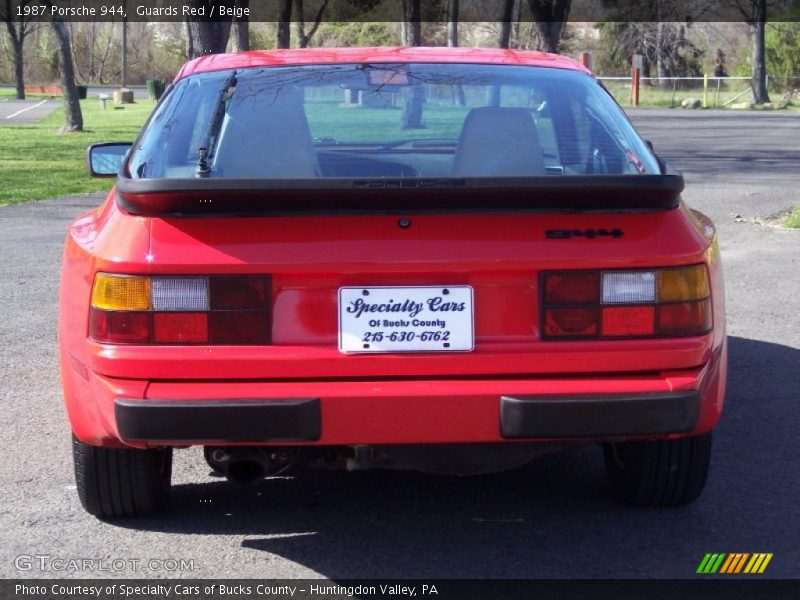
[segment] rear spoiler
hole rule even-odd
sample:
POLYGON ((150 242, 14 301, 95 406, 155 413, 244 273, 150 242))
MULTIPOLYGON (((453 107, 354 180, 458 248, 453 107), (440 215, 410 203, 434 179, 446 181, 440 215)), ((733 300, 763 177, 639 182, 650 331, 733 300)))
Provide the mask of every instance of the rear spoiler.
POLYGON ((228 215, 368 214, 389 214, 471 212, 491 213, 548 211, 569 212, 596 212, 669 209, 677 207, 684 184, 683 175, 674 171, 663 175, 601 175, 569 176, 557 175, 515 178, 401 179, 217 179, 209 178, 187 179, 133 179, 119 176, 116 187, 117 203, 126 212, 145 216, 168 215, 182 216, 211 214, 228 215))

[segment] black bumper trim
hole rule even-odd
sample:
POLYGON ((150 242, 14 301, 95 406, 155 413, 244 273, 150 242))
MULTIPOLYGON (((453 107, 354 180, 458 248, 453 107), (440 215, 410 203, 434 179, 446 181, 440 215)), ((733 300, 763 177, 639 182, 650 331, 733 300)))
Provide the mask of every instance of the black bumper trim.
POLYGON ((119 434, 124 441, 173 442, 240 442, 317 441, 321 435, 321 411, 319 399, 278 399, 192 400, 167 401, 118 398, 115 402, 115 413, 119 434))
POLYGON ((698 420, 700 404, 700 392, 695 390, 671 393, 661 393, 598 395, 516 397, 502 396, 501 401, 501 435, 505 438, 545 437, 550 438, 571 437, 631 436, 690 432, 695 428, 698 420))

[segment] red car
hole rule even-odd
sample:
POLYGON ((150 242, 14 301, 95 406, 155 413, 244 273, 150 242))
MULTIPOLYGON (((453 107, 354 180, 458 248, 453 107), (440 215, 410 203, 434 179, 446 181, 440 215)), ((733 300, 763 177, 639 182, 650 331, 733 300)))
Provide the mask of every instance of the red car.
POLYGON ((701 493, 709 466, 711 433, 722 411, 726 371, 723 281, 714 225, 682 201, 683 178, 658 158, 603 87, 580 65, 562 56, 517 51, 429 48, 291 50, 207 56, 185 64, 133 144, 92 145, 86 158, 92 175, 117 177, 115 187, 101 206, 70 223, 61 282, 59 336, 64 393, 72 430, 77 487, 84 508, 105 517, 149 515, 168 501, 173 447, 203 446, 209 465, 232 480, 251 484, 301 462, 350 468, 391 467, 469 474, 519 466, 555 444, 602 441, 610 486, 624 502, 664 507, 691 502, 701 493))

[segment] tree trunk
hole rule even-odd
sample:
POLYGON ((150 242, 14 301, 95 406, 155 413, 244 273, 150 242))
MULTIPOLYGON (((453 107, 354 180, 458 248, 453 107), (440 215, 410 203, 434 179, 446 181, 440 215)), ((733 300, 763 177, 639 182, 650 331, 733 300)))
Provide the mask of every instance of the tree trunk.
POLYGON ((420 4, 420 0, 402 0, 403 13, 404 17, 402 32, 402 46, 422 46, 422 37, 420 17, 421 15, 420 4))
POLYGON ((448 47, 458 47, 458 29, 459 7, 459 0, 449 0, 447 15, 448 20, 447 25, 447 43, 448 47))
MULTIPOLYGON (((420 0, 402 0, 404 19, 402 33, 402 45, 407 46, 422 46, 422 41, 420 15, 420 0)), ((422 85, 414 80, 411 87, 411 96, 407 98, 401 119, 401 129, 413 129, 422 128, 422 114, 425 94, 422 85)))
POLYGON ((185 22, 186 26, 186 32, 187 36, 186 51, 187 60, 195 57, 192 27, 188 20, 185 22))
POLYGON ((292 0, 280 0, 279 18, 276 42, 276 47, 280 49, 286 49, 291 47, 291 30, 292 0))
POLYGON ((64 94, 65 122, 62 130, 69 132, 83 130, 83 120, 74 73, 72 49, 68 30, 63 21, 54 20, 52 24, 58 43, 58 58, 62 89, 64 94))
MULTIPOLYGON (((250 50, 249 33, 249 17, 243 16, 240 18, 234 18, 232 30, 233 44, 234 51, 246 51, 250 50)), ((245 9, 249 8, 249 0, 236 0, 235 4, 237 8, 245 9)))
POLYGON ((189 24, 191 31, 192 47, 191 49, 193 53, 192 58, 205 55, 223 53, 226 51, 231 29, 231 21, 201 21, 191 20, 189 24))
POLYGON ((765 45, 766 0, 754 0, 755 4, 755 21, 751 23, 750 28, 753 46, 752 69, 752 89, 754 102, 757 104, 762 104, 770 101, 767 86, 766 58, 765 45))
POLYGON ((504 0, 502 19, 500 23, 500 29, 497 43, 497 47, 507 49, 509 48, 512 29, 512 25, 514 10, 515 0, 504 0))
POLYGON ((15 73, 16 85, 16 98, 20 100, 25 100, 24 69, 24 62, 22 42, 18 43, 12 37, 12 44, 14 52, 15 73))
POLYGON ((537 27, 543 51, 557 53, 564 25, 567 21, 570 8, 571 0, 528 0, 530 9, 537 27))

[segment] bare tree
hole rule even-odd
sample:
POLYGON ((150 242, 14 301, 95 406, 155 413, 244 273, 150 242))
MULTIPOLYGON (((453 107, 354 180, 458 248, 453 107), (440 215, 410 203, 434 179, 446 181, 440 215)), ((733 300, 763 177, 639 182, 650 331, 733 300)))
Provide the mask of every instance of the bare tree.
POLYGON ((447 8, 447 43, 448 47, 455 47, 459 46, 458 39, 459 3, 459 0, 449 0, 447 8))
POLYGON ((559 44, 564 26, 567 21, 572 0, 527 0, 545 51, 557 54, 559 44))
POLYGON ((24 46, 25 38, 36 28, 35 24, 31 22, 29 18, 24 16, 17 18, 14 12, 17 6, 21 8, 31 3, 31 0, 22 0, 18 3, 12 3, 12 0, 4 0, 0 13, 0 20, 5 22, 13 50, 16 86, 16 98, 21 100, 25 98, 24 73, 24 46))
POLYGON ((292 0, 280 0, 279 11, 279 19, 277 33, 276 47, 280 49, 286 49, 291 47, 291 32, 292 4, 292 0))
MULTIPOLYGON (((250 50, 249 33, 249 17, 244 15, 240 17, 234 17, 232 31, 233 45, 234 51, 246 51, 250 50)), ((249 9, 249 0, 235 0, 235 6, 240 9, 244 10, 249 9)))
POLYGON ((744 20, 749 26, 752 43, 752 75, 751 84, 753 99, 756 104, 762 104, 770 101, 768 92, 766 64, 765 35, 768 7, 768 0, 731 0, 731 4, 742 16, 744 20))
POLYGON ((401 34, 403 46, 422 46, 421 10, 420 0, 402 0, 403 18, 401 34))
POLYGON ((500 28, 497 43, 497 47, 507 49, 510 45, 513 21, 514 20, 515 6, 518 0, 503 0, 503 10, 500 23, 499 22, 500 28))
POLYGON ((51 24, 58 40, 58 59, 61 82, 64 99, 65 117, 64 132, 83 131, 83 121, 73 65, 73 55, 69 32, 64 22, 55 18, 51 24))
POLYGON ((304 13, 304 0, 294 0, 296 16, 297 46, 300 48, 306 48, 314 35, 317 31, 321 23, 324 12, 328 5, 329 0, 322 0, 312 22, 311 29, 306 30, 306 25, 304 13))

